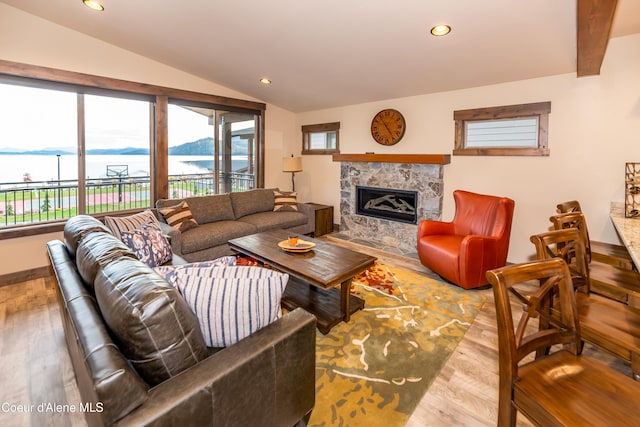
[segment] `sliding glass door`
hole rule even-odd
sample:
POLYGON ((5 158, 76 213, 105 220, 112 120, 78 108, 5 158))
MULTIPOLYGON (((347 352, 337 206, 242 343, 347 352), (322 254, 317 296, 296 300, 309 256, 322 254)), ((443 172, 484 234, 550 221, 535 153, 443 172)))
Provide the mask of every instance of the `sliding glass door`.
POLYGON ((249 113, 217 110, 213 107, 175 102, 171 102, 168 109, 169 161, 168 167, 169 175, 169 198, 190 197, 200 195, 245 191, 256 187, 257 143, 256 132, 257 115, 249 113))

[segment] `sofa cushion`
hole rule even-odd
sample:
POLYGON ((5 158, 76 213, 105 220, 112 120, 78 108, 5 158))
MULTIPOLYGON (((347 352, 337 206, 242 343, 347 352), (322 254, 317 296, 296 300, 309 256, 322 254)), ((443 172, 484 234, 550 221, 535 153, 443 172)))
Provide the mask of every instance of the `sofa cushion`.
POLYGON ((92 216, 86 215, 78 215, 67 220, 63 232, 65 244, 71 255, 75 257, 78 245, 83 238, 90 233, 97 232, 110 233, 109 228, 92 216))
POLYGON ((274 191, 274 207, 273 211, 283 211, 298 211, 297 200, 297 192, 286 192, 274 191))
POLYGON ((191 207, 194 217, 200 224, 205 223, 234 219, 234 214, 229 194, 216 194, 218 195, 213 195, 198 197, 191 197, 186 199, 191 207))
POLYGON ((220 267, 205 267, 192 265, 177 269, 176 274, 173 278, 185 299, 195 313, 206 343, 209 347, 227 347, 261 329, 282 316, 280 301, 288 280, 289 275, 261 267, 240 266, 220 267))
POLYGON ((170 226, 175 228, 182 232, 197 227, 199 224, 194 218, 188 202, 182 201, 176 205, 162 208, 158 208, 158 210, 162 215, 164 219, 170 226))
POLYGON ((242 192, 235 192, 230 194, 231 199, 236 220, 237 219, 258 212, 273 211, 275 200, 274 193, 274 189, 253 189, 253 190, 242 192))
POLYGON ((148 209, 142 212, 127 216, 117 217, 105 216, 104 219, 105 223, 116 237, 121 240, 121 233, 124 231, 131 231, 145 223, 156 223, 159 221, 151 210, 148 209))
POLYGON ((308 217, 304 214, 300 212, 272 212, 265 212, 257 213, 240 218, 239 218, 237 222, 244 222, 255 226, 258 232, 276 228, 289 228, 308 223, 308 217))
POLYGON ((126 245, 110 233, 98 232, 93 232, 86 235, 79 244, 76 254, 76 267, 87 289, 94 293, 94 281, 99 270, 109 263, 119 258, 125 257, 131 259, 137 259, 131 251, 126 245))
POLYGON ((100 270, 95 281, 96 300, 107 325, 117 339, 121 350, 146 381, 153 386, 177 374, 203 360, 207 355, 207 350, 195 316, 177 290, 140 261, 131 259, 120 259, 110 263, 100 270))
POLYGON ((169 242, 158 225, 154 223, 147 223, 140 226, 132 231, 123 231, 121 235, 123 243, 129 247, 139 260, 151 267, 162 265, 172 260, 172 250, 169 242))
POLYGON ((225 244, 231 239, 251 234, 256 232, 256 227, 246 222, 234 221, 219 221, 211 223, 201 224, 198 228, 189 230, 181 234, 182 244, 182 253, 187 254, 225 244))

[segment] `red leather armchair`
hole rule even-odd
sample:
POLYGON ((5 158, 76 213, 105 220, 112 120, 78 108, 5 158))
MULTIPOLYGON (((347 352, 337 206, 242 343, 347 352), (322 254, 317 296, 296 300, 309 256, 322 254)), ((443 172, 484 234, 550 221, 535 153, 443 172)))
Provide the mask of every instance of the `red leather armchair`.
POLYGON ((456 189, 454 196, 456 207, 455 215, 452 222, 424 220, 419 223, 417 238, 417 251, 422 264, 442 277, 466 289, 471 289, 488 284, 485 274, 487 270, 505 266, 508 252, 514 206, 514 201, 510 198, 478 194, 456 189))

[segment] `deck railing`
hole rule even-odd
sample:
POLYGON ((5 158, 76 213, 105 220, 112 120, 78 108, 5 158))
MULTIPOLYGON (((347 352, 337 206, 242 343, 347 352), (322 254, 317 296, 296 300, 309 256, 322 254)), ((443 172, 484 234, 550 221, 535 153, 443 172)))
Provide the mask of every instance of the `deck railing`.
MULTIPOLYGON (((78 214, 78 180, 53 180, 48 181, 14 182, 0 183, 0 227, 52 221, 68 218, 78 214)), ((151 183, 149 175, 148 176, 127 177, 87 179, 85 185, 86 213, 95 214, 150 207, 150 191, 151 183)), ((255 178, 253 174, 232 172, 220 174, 217 181, 214 173, 179 175, 169 175, 169 198, 175 199, 212 194, 216 194, 216 187, 231 192, 246 191, 255 187, 255 178)))

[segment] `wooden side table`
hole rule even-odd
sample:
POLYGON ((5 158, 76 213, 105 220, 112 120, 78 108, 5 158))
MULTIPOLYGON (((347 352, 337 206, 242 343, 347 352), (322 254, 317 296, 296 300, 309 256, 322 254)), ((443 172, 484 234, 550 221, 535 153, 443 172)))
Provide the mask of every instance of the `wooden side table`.
POLYGON ((333 232, 333 206, 326 205, 315 203, 308 203, 306 204, 315 207, 315 231, 314 236, 317 237, 333 232))

